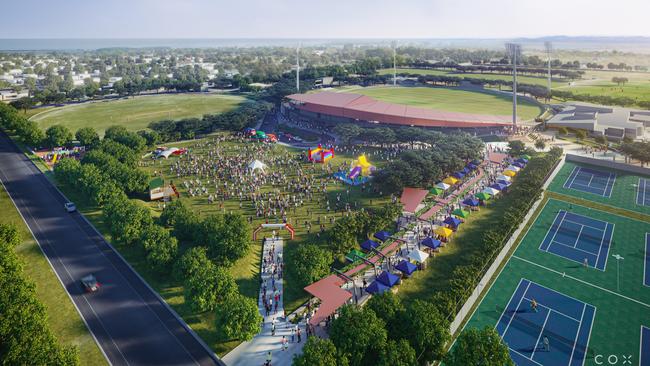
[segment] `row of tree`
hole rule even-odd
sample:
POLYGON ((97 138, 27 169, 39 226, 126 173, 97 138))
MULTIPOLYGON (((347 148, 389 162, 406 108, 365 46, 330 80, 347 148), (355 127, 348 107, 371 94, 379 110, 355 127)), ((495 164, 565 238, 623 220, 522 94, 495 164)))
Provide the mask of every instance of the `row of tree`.
POLYGON ((633 141, 629 141, 622 144, 620 148, 621 152, 630 158, 635 159, 639 161, 643 164, 650 163, 650 142, 633 141))
POLYGON ((74 346, 64 346, 59 343, 48 324, 46 308, 37 298, 35 284, 24 275, 22 263, 14 251, 16 247, 21 241, 19 232, 14 225, 0 224, 0 290, 0 344, 0 359, 2 364, 7 365, 79 365, 78 349, 74 346))
POLYGON ((636 105, 644 109, 650 109, 650 100, 644 100, 637 98, 627 97, 623 96, 617 97, 618 96, 595 95, 578 93, 574 93, 570 91, 562 90, 552 90, 552 97, 563 100, 572 100, 592 103, 604 105, 628 107, 636 105))

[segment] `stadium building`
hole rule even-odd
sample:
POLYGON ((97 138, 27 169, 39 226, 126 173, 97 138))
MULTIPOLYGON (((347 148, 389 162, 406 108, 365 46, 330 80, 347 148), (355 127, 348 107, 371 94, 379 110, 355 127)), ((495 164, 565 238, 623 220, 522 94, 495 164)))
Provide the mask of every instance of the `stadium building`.
POLYGON ((293 118, 332 124, 350 122, 373 124, 382 124, 453 129, 500 129, 509 128, 512 124, 512 117, 504 115, 487 115, 451 112, 380 101, 368 96, 353 93, 323 92, 308 94, 295 94, 287 96, 287 101, 283 105, 284 112, 288 114, 293 118))

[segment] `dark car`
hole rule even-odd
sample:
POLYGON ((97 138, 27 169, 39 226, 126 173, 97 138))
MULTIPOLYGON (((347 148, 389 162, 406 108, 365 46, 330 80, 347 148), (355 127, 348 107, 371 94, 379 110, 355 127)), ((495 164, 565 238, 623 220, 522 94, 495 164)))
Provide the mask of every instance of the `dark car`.
POLYGON ((100 289, 100 284, 97 280, 94 275, 90 274, 82 278, 81 281, 83 287, 86 292, 95 292, 100 289))

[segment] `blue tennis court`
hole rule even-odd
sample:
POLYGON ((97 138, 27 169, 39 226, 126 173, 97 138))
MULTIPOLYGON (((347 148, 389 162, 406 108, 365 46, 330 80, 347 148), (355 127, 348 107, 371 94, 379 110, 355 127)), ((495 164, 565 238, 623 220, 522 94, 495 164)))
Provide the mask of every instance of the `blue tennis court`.
POLYGON ((564 184, 564 188, 576 190, 599 195, 606 197, 611 197, 613 186, 616 179, 616 174, 583 167, 576 166, 571 173, 564 184))
POLYGON ((650 233, 646 233, 645 240, 645 248, 644 269, 644 278, 643 276, 644 285, 650 287, 650 233))
POLYGON ((641 327, 640 346, 639 365, 650 365, 650 328, 643 326, 641 327))
POLYGON ((636 203, 637 205, 646 206, 650 206, 650 180, 643 178, 639 178, 639 182, 637 186, 637 190, 636 203))
POLYGON ((586 353, 596 309, 591 305, 560 293, 525 279, 521 279, 507 306, 496 325, 496 329, 508 346, 512 360, 519 366, 536 365, 571 366, 583 365, 586 353), (531 306, 533 299, 538 304, 536 312, 531 306), (545 336, 548 340, 548 351, 544 345, 545 336))
POLYGON ((557 255, 582 264, 586 261, 588 266, 604 271, 606 266, 609 249, 613 234, 614 228, 613 224, 562 210, 560 209, 539 248, 540 250, 557 255))

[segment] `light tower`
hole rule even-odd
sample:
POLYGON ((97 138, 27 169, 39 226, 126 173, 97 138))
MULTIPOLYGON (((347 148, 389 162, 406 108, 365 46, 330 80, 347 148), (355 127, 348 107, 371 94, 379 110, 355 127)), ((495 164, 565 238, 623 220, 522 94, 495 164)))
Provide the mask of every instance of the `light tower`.
POLYGON ((547 86, 549 97, 550 99, 552 82, 551 71, 551 62, 552 48, 552 44, 549 40, 545 42, 545 47, 547 55, 547 86))
POLYGON ((299 83, 300 83, 299 79, 300 67, 299 59, 300 51, 300 46, 299 44, 296 50, 296 87, 297 93, 300 93, 300 87, 299 83))
POLYGON ((396 77, 397 73, 396 64, 396 41, 394 41, 392 42, 393 54, 393 86, 396 86, 396 77))
POLYGON ((517 61, 520 57, 521 53, 521 48, 519 44, 513 43, 507 43, 506 48, 508 55, 512 63, 513 71, 513 84, 512 88, 513 98, 513 110, 512 117, 513 129, 513 133, 516 128, 517 112, 517 61))

